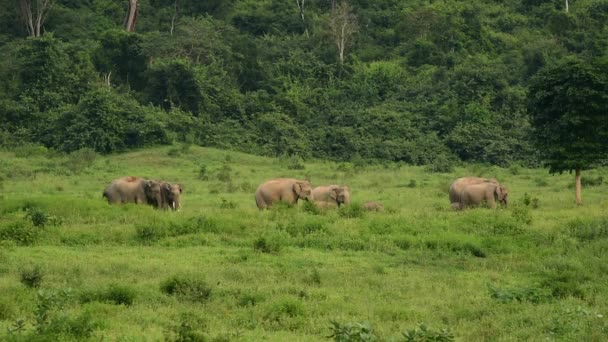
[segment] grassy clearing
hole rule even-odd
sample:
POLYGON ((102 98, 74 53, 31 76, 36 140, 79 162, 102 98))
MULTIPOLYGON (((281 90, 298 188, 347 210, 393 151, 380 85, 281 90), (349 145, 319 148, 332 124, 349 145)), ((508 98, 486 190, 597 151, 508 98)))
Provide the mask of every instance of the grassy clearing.
POLYGON ((593 180, 583 192, 585 206, 574 205, 571 175, 549 176, 546 171, 470 165, 448 174, 425 172, 423 168, 392 164, 364 167, 320 161, 296 167, 291 159, 273 159, 198 147, 179 146, 158 148, 107 157, 90 157, 85 166, 71 167, 70 158, 43 153, 0 153, 0 338, 31 341, 35 336, 58 339, 161 340, 323 340, 339 331, 372 329, 374 335, 384 339, 405 340, 407 334, 422 334, 419 323, 438 333, 445 328, 458 340, 604 340, 608 338, 608 268, 605 257, 608 246, 608 213, 607 169, 593 170, 583 176, 593 180), (374 199, 387 207, 384 213, 368 213, 350 209, 319 211, 302 204, 295 208, 279 207, 261 213, 256 209, 253 193, 258 184, 267 179, 282 176, 309 178, 315 184, 337 183, 350 185, 354 204, 374 199), (177 213, 157 211, 143 205, 108 206, 100 194, 109 181, 126 174, 169 180, 183 184, 183 210, 177 213), (511 203, 508 209, 451 211, 446 192, 451 180, 464 174, 495 177, 509 186, 511 203))

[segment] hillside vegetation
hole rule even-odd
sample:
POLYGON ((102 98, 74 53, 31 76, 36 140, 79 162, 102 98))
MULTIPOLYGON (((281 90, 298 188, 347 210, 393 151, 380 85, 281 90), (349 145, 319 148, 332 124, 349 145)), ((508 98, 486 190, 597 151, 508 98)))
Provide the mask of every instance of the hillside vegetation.
POLYGON ((403 341, 435 336, 461 341, 538 340, 602 341, 608 339, 608 271, 605 257, 608 235, 606 184, 608 169, 602 168, 587 172, 584 207, 573 204, 569 175, 548 176, 545 170, 468 164, 450 173, 429 173, 422 167, 390 162, 376 165, 315 161, 303 162, 296 158, 275 159, 188 145, 175 145, 104 156, 86 150, 68 156, 38 148, 23 148, 0 154, 0 339, 12 341, 67 340, 314 341, 328 340, 327 336, 361 333, 364 338, 403 341), (253 193, 260 182, 278 176, 308 177, 314 185, 333 183, 349 184, 354 204, 348 207, 321 213, 302 202, 295 208, 279 206, 265 212, 256 209, 253 193), (109 206, 100 195, 111 179, 126 175, 135 175, 178 182, 184 187, 181 212, 160 211, 144 205, 109 206), (494 177, 509 187, 511 202, 507 209, 451 211, 446 190, 452 180, 463 174, 494 177), (380 201, 387 208, 384 213, 361 212, 356 205, 368 200, 380 201))
POLYGON ((137 19, 124 25, 130 2, 109 0, 0 1, 0 145, 9 147, 30 141, 67 152, 89 146, 101 154, 180 141, 206 146, 235 149, 264 156, 296 155, 345 161, 372 160, 402 161, 414 165, 437 164, 450 165, 458 159, 507 166, 515 162, 538 167, 538 155, 532 146, 527 99, 530 80, 540 70, 570 58, 586 63, 605 59, 608 45, 608 0, 497 0, 475 1, 330 0, 300 1, 268 0, 137 0, 137 19), (25 24, 29 12, 45 14, 39 30, 25 24))

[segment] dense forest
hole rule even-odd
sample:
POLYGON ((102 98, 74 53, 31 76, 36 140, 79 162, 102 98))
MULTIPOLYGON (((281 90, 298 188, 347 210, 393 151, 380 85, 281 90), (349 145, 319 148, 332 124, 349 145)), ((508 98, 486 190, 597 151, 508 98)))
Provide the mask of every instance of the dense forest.
POLYGON ((103 154, 178 141, 273 156, 292 155, 340 160, 390 160, 441 168, 459 160, 491 163, 505 166, 515 162, 526 165, 539 165, 527 103, 530 80, 541 70, 567 59, 585 62, 608 61, 608 0, 494 0, 472 1, 444 0, 123 0, 0 0, 0 146, 9 147, 30 142, 68 153, 88 146, 103 154))

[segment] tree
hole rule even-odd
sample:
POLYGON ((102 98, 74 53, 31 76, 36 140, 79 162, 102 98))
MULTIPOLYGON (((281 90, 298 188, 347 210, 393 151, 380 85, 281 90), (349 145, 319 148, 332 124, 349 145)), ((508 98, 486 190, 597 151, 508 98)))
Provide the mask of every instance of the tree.
POLYGON ((138 5, 137 0, 129 0, 129 4, 127 13, 124 21, 124 25, 127 32, 133 32, 135 29, 135 25, 137 20, 138 12, 138 5))
POLYGON ((42 28, 49 12, 54 2, 53 0, 19 0, 19 4, 23 22, 25 24, 29 37, 40 37, 42 34, 42 28))
POLYGON ((339 61, 341 65, 344 61, 344 54, 346 47, 352 44, 354 36, 358 32, 357 18, 348 2, 343 1, 332 10, 329 23, 331 37, 332 37, 338 49, 339 61))
POLYGON ((542 70, 532 80, 529 96, 529 110, 535 135, 535 142, 546 164, 549 168, 550 173, 575 172, 576 194, 576 204, 582 204, 581 191, 581 171, 592 168, 605 161, 608 155, 608 95, 608 63, 602 62, 589 63, 577 60, 569 60, 542 70))

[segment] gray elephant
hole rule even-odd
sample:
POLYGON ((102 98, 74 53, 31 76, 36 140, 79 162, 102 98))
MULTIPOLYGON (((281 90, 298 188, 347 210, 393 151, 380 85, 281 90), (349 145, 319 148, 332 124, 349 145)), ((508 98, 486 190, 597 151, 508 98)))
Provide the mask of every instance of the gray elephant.
POLYGON ((381 204, 377 202, 371 201, 367 202, 365 202, 362 206, 363 209, 369 211, 383 212, 384 210, 384 206, 381 204))
POLYGON ((312 191, 313 200, 318 207, 325 207, 325 208, 351 204, 350 203, 350 196, 349 187, 345 185, 341 186, 335 185, 328 185, 324 186, 315 187, 312 191))
POLYGON ((472 184, 486 183, 490 183, 494 184, 499 185, 499 183, 495 178, 490 179, 477 177, 462 177, 455 180, 451 185, 449 189, 449 198, 453 208, 459 206, 460 200, 460 194, 465 187, 472 184))
POLYGON ((161 198, 162 201, 161 206, 164 209, 179 210, 181 207, 181 202, 180 198, 183 190, 181 185, 162 181, 160 184, 161 198))
POLYGON ((161 182, 137 177, 128 176, 113 180, 108 187, 104 190, 103 195, 108 201, 111 204, 121 204, 126 203, 147 204, 151 205, 157 208, 162 208, 163 202, 161 191, 161 182))
POLYGON ((298 200, 301 199, 309 201, 313 201, 312 194, 312 187, 309 181, 290 178, 279 178, 275 179, 269 180, 260 185, 255 192, 255 198, 257 206, 260 210, 265 209, 272 205, 275 202, 280 201, 285 202, 291 205, 297 204, 298 200))
POLYGON ((491 208, 496 208, 496 201, 506 206, 508 203, 508 191, 506 187, 488 182, 483 182, 481 183, 466 185, 462 191, 461 190, 458 209, 464 209, 473 206, 477 206, 485 202, 491 208))

